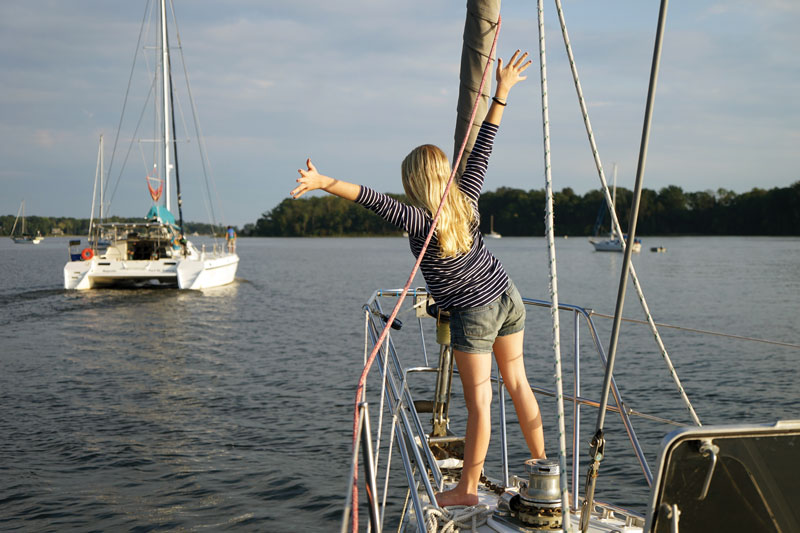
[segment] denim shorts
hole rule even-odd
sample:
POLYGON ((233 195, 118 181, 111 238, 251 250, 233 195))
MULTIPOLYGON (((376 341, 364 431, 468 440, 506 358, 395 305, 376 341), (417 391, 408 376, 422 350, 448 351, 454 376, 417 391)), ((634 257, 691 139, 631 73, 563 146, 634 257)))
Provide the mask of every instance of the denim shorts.
POLYGON ((492 302, 483 306, 471 308, 449 308, 451 333, 451 344, 453 349, 469 353, 490 353, 496 338, 513 334, 523 330, 525 325, 526 311, 520 295, 513 283, 509 278, 509 285, 505 292, 492 302))

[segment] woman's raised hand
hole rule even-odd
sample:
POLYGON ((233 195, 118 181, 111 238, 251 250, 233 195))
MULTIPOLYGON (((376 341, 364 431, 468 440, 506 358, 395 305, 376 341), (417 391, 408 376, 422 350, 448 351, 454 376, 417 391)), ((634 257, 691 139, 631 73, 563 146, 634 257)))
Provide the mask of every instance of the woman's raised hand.
POLYGON ((498 58, 498 62, 496 75, 497 85, 496 96, 502 99, 506 98, 510 89, 518 82, 528 78, 522 74, 531 64, 533 60, 526 60, 528 56, 527 52, 520 54, 520 50, 517 50, 510 59, 507 65, 504 65, 502 58, 498 58))
POLYGON ((306 162, 307 170, 297 169, 301 177, 296 180, 299 185, 294 188, 290 193, 293 198, 298 198, 307 192, 323 188, 328 185, 331 179, 320 174, 309 158, 306 162))

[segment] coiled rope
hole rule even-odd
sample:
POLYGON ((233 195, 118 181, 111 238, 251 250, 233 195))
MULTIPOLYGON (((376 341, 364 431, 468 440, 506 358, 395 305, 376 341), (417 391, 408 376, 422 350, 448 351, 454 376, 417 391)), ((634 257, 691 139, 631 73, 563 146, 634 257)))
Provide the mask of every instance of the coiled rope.
MULTIPOLYGON (((443 194, 443 198, 432 220, 431 227, 407 281, 382 331, 365 364, 358 382, 355 398, 353 429, 353 450, 355 448, 358 437, 359 405, 364 399, 364 389, 367 377, 377 354, 388 334, 391 325, 394 321, 414 279, 435 230, 443 205, 452 185, 469 137, 469 129, 462 143, 443 194)), ((470 117, 470 125, 474 122, 482 92, 490 66, 493 62, 501 24, 501 17, 498 17, 495 34, 488 59, 480 83, 470 117)), ((353 471, 352 507, 351 529, 354 533, 358 531, 358 460, 356 456, 353 471)))
POLYGON ((546 61, 545 33, 543 7, 543 0, 537 0, 538 16, 542 115, 546 198, 545 221, 549 263, 552 330, 554 361, 554 374, 556 390, 558 441, 559 445, 558 454, 560 473, 560 486, 563 511, 562 515, 564 530, 569 531, 571 527, 569 508, 569 497, 567 479, 566 434, 560 344, 560 331, 557 274, 554 232, 553 194, 551 165, 548 91, 546 61))
MULTIPOLYGON (((616 215, 593 132, 589 118, 588 111, 583 94, 574 57, 567 30, 562 7, 560 0, 555 0, 557 10, 562 33, 585 127, 608 209, 612 222, 614 233, 623 245, 626 246, 620 223, 616 215)), ((632 262, 629 267, 630 276, 652 334, 662 357, 687 409, 696 425, 701 426, 701 422, 690 401, 684 389, 653 319, 632 262)))
POLYGON ((444 509, 433 506, 425 506, 425 521, 427 533, 452 533, 462 530, 469 530, 476 533, 478 526, 486 524, 488 517, 492 512, 488 505, 482 504, 468 507, 462 506, 454 506, 444 509))

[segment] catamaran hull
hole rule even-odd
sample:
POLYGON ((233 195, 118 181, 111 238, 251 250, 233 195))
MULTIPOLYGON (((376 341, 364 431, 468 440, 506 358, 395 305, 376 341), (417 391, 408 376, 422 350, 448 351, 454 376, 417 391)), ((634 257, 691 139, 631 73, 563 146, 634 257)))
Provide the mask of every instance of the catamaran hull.
POLYGON ((64 268, 64 288, 70 290, 85 290, 106 287, 130 287, 155 286, 197 290, 225 285, 234 281, 239 259, 235 254, 207 258, 182 258, 145 261, 105 261, 96 257, 86 261, 70 261, 64 268))
POLYGON ((177 282, 179 288, 197 290, 225 285, 234 281, 239 259, 238 255, 230 254, 224 256, 198 260, 180 260, 177 266, 177 282))

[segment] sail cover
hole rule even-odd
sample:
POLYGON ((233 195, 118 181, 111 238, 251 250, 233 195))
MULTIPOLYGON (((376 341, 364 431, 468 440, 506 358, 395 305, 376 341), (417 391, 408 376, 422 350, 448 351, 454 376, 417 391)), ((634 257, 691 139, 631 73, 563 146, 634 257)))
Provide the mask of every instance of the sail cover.
POLYGON ((490 53, 500 12, 500 0, 468 0, 463 40, 460 75, 460 84, 457 111, 457 119, 454 138, 455 142, 454 159, 458 153, 464 138, 469 130, 469 138, 459 166, 457 177, 462 174, 481 124, 488 110, 488 102, 490 96, 494 69, 489 69, 483 92, 479 101, 474 123, 470 129, 469 121, 473 105, 478 94, 482 76, 490 53))
POLYGON ((173 215, 165 206, 159 205, 155 205, 151 207, 151 208, 145 218, 149 220, 155 219, 159 222, 166 224, 175 225, 175 219, 173 215))

